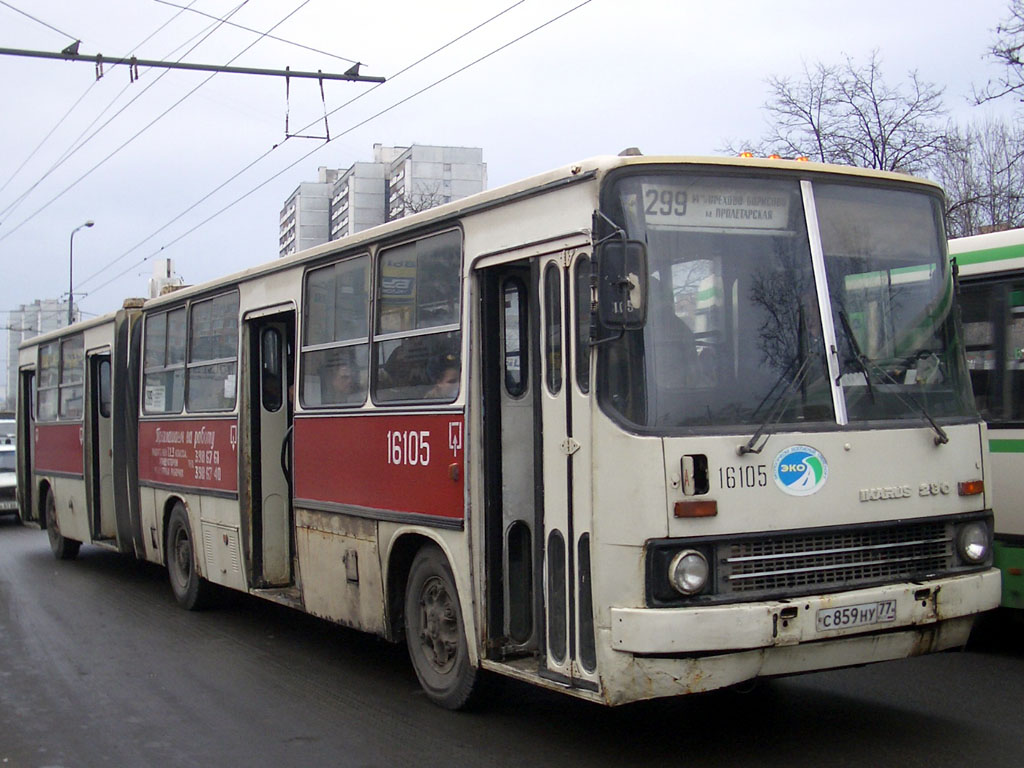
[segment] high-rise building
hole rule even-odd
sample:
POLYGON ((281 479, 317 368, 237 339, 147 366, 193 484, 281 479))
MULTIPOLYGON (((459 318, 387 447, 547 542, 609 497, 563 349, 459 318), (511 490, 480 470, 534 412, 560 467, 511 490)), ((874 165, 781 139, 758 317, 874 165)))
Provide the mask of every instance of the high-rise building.
POLYGON ((486 187, 486 165, 482 160, 482 148, 470 148, 415 145, 406 148, 387 148, 401 150, 389 161, 388 192, 388 220, 431 208, 483 191, 486 187))
POLYGON ((318 182, 302 182, 290 196, 281 211, 280 224, 279 256, 283 257, 328 241, 330 230, 330 203, 333 187, 341 171, 320 167, 318 182))
POLYGON ((330 205, 330 228, 329 239, 333 240, 362 231, 385 221, 386 181, 386 166, 380 163, 358 162, 342 173, 334 185, 330 205))
POLYGON ((291 195, 281 211, 279 255, 283 257, 304 249, 359 232, 389 220, 430 208, 483 191, 487 187, 486 164, 482 162, 483 149, 418 145, 407 147, 392 147, 374 144, 373 162, 356 162, 346 170, 319 169, 319 181, 302 183, 291 195))

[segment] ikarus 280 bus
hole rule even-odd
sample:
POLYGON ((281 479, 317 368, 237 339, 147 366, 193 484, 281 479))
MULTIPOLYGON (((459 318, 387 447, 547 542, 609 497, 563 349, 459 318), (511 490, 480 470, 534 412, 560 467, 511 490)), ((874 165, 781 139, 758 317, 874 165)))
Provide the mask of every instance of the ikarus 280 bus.
POLYGON ((166 565, 176 597, 187 608, 200 607, 211 581, 407 644, 421 686, 438 704, 456 709, 471 700, 481 669, 607 704, 710 690, 761 678, 868 663, 963 646, 976 614, 999 603, 1000 577, 993 567, 986 431, 972 401, 944 236, 942 192, 933 184, 899 175, 780 160, 625 156, 590 159, 466 199, 32 340, 21 347, 21 510, 48 531, 55 555, 69 558, 84 541, 166 565))

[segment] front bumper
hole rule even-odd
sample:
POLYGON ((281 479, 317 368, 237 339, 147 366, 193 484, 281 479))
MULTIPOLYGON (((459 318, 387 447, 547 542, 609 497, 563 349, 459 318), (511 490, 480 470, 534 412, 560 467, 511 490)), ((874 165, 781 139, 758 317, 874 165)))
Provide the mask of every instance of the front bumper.
POLYGON ((794 599, 687 608, 612 608, 610 613, 612 649, 618 651, 640 655, 692 655, 788 646, 811 642, 925 627, 951 619, 965 617, 998 607, 1001 596, 1001 582, 999 569, 992 568, 978 573, 919 582, 910 582, 794 599), (895 618, 890 621, 840 628, 821 628, 818 613, 830 609, 877 604, 895 600, 895 618))

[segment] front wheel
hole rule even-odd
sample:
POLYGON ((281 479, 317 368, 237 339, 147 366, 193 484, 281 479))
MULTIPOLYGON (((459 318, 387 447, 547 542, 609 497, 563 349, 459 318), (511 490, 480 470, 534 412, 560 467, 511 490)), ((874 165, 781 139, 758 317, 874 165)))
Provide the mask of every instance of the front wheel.
POLYGON ((57 520, 55 499, 52 489, 47 489, 45 500, 45 523, 50 547, 54 557, 60 560, 70 560, 76 558, 82 542, 65 537, 61 534, 57 520))
POLYGON ((184 506, 179 501, 173 508, 168 522, 166 556, 169 578, 175 598, 180 605, 187 610, 199 610, 208 603, 210 584, 201 577, 196 566, 194 541, 184 506))
POLYGON ((461 709, 470 702, 477 684, 478 669, 470 663, 468 645, 459 600, 451 570, 444 555, 438 547, 430 545, 421 549, 415 557, 408 577, 404 615, 407 646, 412 663, 422 688, 433 702, 447 709, 461 709))

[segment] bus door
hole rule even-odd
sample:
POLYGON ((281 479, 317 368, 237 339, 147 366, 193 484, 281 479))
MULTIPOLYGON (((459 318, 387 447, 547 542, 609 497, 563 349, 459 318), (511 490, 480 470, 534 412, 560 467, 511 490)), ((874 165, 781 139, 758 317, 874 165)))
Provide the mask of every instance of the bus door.
POLYGON ((252 546, 254 587, 283 587, 293 584, 293 552, 291 492, 291 429, 293 413, 293 398, 291 386, 293 380, 295 316, 294 310, 247 318, 250 359, 248 415, 250 419, 249 491, 252 504, 252 546))
POLYGON ((111 382, 111 356, 109 350, 88 354, 89 389, 87 421, 89 432, 87 479, 91 514, 90 524, 94 540, 116 540, 117 532, 114 498, 113 465, 113 424, 111 408, 112 399, 111 382))
POLYGON ((544 576, 547 672, 554 678, 567 680, 572 686, 596 689, 597 683, 590 566, 591 470, 589 384, 590 263, 588 251, 571 249, 538 259, 536 272, 539 318, 537 330, 540 365, 539 399, 541 468, 544 526, 544 576))
POLYGON ((17 431, 17 450, 18 458, 17 491, 20 513, 23 521, 39 522, 39 514, 35 502, 33 468, 33 439, 35 430, 34 413, 34 368, 20 371, 19 381, 17 431))
POLYGON ((593 632, 589 579, 589 466, 579 467, 580 459, 589 463, 587 394, 575 385, 575 334, 565 331, 576 326, 574 276, 585 264, 586 324, 589 336, 589 262, 585 255, 561 251, 551 255, 487 268, 483 279, 482 374, 484 395, 486 584, 489 648, 505 659, 519 655, 539 655, 541 674, 573 686, 596 687, 593 632))
POLYGON ((535 476, 536 385, 534 372, 536 356, 531 330, 536 319, 531 315, 531 272, 527 260, 486 270, 483 282, 484 299, 482 372, 484 396, 486 538, 488 631, 492 646, 501 656, 532 655, 539 649, 538 628, 543 622, 535 586, 540 562, 542 516, 535 476))

